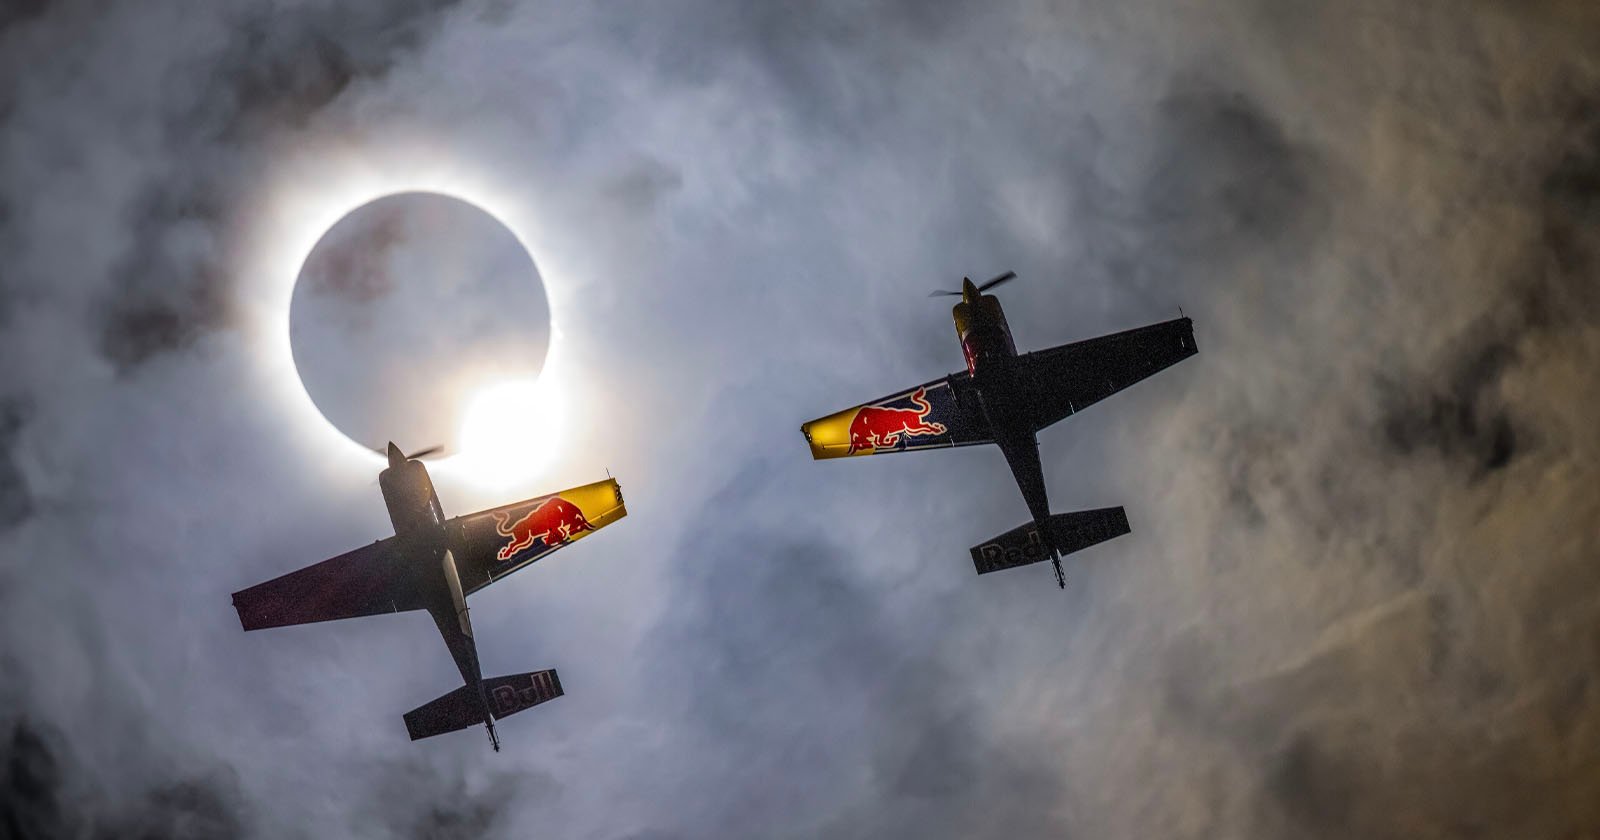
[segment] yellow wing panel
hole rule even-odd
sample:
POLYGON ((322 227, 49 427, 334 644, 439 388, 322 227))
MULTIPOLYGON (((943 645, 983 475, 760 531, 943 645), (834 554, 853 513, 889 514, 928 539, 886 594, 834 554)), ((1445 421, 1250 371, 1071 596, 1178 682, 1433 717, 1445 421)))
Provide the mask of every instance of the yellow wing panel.
POLYGON ((464 592, 469 594, 532 563, 548 554, 580 539, 626 516, 626 510, 619 484, 613 478, 456 518, 447 523, 448 541, 454 553, 464 592))
POLYGON ((967 373, 960 373, 805 423, 800 427, 808 442, 814 460, 966 445, 991 442, 987 424, 977 412, 964 408, 957 392, 969 383, 967 373))
POLYGON ((866 451, 856 451, 850 445, 850 426, 863 407, 857 406, 827 416, 802 425, 802 431, 808 442, 814 459, 821 459, 871 454, 866 451))

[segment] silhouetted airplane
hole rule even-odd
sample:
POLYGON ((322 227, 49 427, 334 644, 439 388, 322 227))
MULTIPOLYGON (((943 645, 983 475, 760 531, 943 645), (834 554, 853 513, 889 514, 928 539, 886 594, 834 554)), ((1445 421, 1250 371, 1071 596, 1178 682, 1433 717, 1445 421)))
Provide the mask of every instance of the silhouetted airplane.
POLYGON ((243 628, 249 630, 412 610, 426 610, 433 617, 465 684, 403 716, 412 741, 484 723, 495 751, 500 749, 493 721, 554 698, 564 693, 555 669, 483 679, 465 600, 466 596, 627 515, 618 483, 611 479, 447 520, 424 465, 390 442, 387 451, 389 466, 380 473, 379 482, 396 535, 233 594, 243 628))
POLYGON ((1034 520, 970 550, 979 575, 1051 559, 1060 587, 1065 588, 1060 556, 1130 532, 1124 509, 1117 507, 1050 515, 1036 438, 1037 431, 1198 352, 1190 319, 1182 318, 1018 356, 998 298, 983 292, 1016 276, 1009 271, 978 286, 965 277, 961 292, 937 292, 933 295, 961 295, 952 313, 968 369, 807 423, 801 427, 815 459, 992 443, 1001 447, 1034 520))

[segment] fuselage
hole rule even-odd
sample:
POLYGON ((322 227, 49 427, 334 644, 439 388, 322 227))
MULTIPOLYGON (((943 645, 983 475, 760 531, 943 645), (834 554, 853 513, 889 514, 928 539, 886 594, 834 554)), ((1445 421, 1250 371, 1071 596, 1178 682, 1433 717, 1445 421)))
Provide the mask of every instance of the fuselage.
POLYGON ((1018 358, 1014 341, 999 301, 995 296, 982 293, 969 278, 963 278, 962 302, 953 306, 952 315, 978 402, 995 442, 1004 454, 1033 517, 1042 523, 1048 515, 1048 506, 1032 418, 1032 407, 1018 383, 1018 358))
POLYGON ((404 568, 416 590, 422 593, 426 608, 435 621, 465 683, 478 688, 488 722, 487 703, 482 697, 481 684, 482 676, 465 599, 453 556, 447 544, 443 510, 425 467, 420 461, 407 459, 392 442, 388 454, 390 466, 380 473, 379 482, 405 563, 404 568))

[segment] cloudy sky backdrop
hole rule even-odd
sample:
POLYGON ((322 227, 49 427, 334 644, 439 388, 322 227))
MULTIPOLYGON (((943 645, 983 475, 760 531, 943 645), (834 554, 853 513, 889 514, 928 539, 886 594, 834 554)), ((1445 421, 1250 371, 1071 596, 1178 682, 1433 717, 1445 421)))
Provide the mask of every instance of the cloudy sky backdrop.
POLYGON ((149 2, 27 2, 0 8, 0 835, 34 837, 837 837, 1585 837, 1600 827, 1600 194, 1600 6, 1584 0, 735 3, 149 2), (555 325, 549 360, 560 439, 536 471, 492 487, 435 469, 449 513, 617 474, 630 498, 628 520, 473 598, 486 672, 560 668, 568 697, 506 722, 499 756, 475 733, 409 744, 399 714, 449 689, 455 674, 430 622, 410 614, 244 635, 227 594, 387 533, 370 460, 309 415, 286 351, 289 287, 312 241, 355 204, 401 189, 451 190, 510 224, 538 260, 555 325), (947 308, 926 291, 1009 269, 1022 275, 1002 297, 1025 350, 1189 313, 1202 355, 1040 435, 1055 510, 1126 504, 1134 533, 1076 559, 1063 594, 1041 568, 975 578, 965 547, 1022 522, 1025 507, 992 449, 814 464, 797 423, 961 367, 947 308))

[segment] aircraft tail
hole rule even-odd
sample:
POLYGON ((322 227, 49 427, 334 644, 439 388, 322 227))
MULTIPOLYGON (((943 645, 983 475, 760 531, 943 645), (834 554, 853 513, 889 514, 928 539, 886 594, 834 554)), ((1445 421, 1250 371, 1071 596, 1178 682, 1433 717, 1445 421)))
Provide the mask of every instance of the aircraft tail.
MULTIPOLYGON (((478 693, 473 686, 465 685, 405 714, 404 719, 411 739, 416 740, 463 729, 478 724, 487 724, 478 693)), ((482 679, 482 690, 490 714, 497 720, 560 696, 563 692, 556 670, 551 669, 542 671, 482 679)))
POLYGON ((1050 515, 1044 522, 1029 522, 972 548, 971 553, 978 575, 1049 560, 1055 561, 1058 579, 1064 588, 1064 579, 1060 571, 1059 557, 1129 533, 1130 529, 1124 508, 1114 507, 1050 515))

